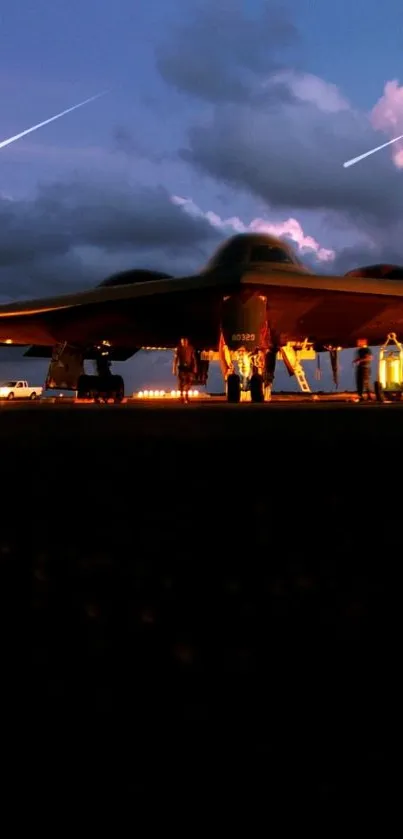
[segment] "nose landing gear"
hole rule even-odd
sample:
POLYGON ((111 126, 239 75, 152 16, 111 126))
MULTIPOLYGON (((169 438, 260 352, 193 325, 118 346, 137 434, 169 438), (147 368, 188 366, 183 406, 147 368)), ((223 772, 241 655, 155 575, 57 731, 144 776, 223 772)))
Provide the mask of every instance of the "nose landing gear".
POLYGON ((251 401, 255 403, 264 403, 264 383, 263 376, 258 373, 254 373, 250 379, 250 383, 251 401))
POLYGON ((243 348, 231 353, 228 347, 224 345, 221 351, 221 366, 226 382, 227 402, 232 403, 238 403, 242 401, 250 401, 254 403, 262 403, 270 400, 271 394, 270 383, 265 381, 265 353, 259 349, 252 353, 243 348))
POLYGON ((241 381, 239 375, 235 373, 230 373, 227 378, 227 401, 230 403, 239 403, 241 396, 241 381))

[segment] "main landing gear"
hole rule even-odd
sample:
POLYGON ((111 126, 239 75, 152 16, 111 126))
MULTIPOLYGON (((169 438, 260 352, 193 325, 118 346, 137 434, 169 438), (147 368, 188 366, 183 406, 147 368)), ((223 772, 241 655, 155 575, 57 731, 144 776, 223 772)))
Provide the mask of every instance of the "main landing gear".
POLYGON ((107 356, 100 355, 96 360, 97 375, 88 375, 84 374, 80 375, 77 384, 77 399, 82 400, 94 399, 95 401, 100 403, 112 400, 116 403, 122 402, 124 395, 124 382, 122 376, 111 374, 111 363, 107 356))
POLYGON ((101 376, 95 375, 88 375, 84 374, 79 377, 77 385, 77 399, 82 400, 86 400, 93 399, 100 403, 112 400, 116 403, 122 402, 124 395, 124 382, 122 377, 118 375, 101 376))
POLYGON ((274 376, 273 355, 275 365, 275 352, 258 349, 251 352, 242 347, 235 351, 231 351, 222 341, 219 355, 223 374, 226 382, 227 401, 234 404, 245 401, 256 403, 262 403, 271 399, 271 387, 274 376))
POLYGON ((124 395, 124 382, 121 376, 112 374, 111 370, 110 349, 110 344, 106 341, 91 350, 91 357, 95 362, 97 375, 86 375, 84 365, 84 349, 65 343, 57 344, 53 349, 45 385, 46 389, 75 391, 79 400, 95 400, 99 402, 106 402, 112 400, 117 403, 122 402, 124 395))

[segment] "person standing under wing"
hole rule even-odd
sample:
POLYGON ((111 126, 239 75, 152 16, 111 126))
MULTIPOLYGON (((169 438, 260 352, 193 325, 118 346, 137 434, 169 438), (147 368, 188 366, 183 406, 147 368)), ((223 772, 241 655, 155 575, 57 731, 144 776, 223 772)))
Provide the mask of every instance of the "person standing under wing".
POLYGON ((194 349, 186 337, 182 337, 175 352, 173 368, 173 374, 178 377, 178 388, 180 392, 181 401, 184 405, 189 403, 189 393, 197 367, 196 357, 194 349))
POLYGON ((359 339, 357 342, 357 348, 356 357, 353 362, 356 367, 356 384, 357 394, 360 402, 364 400, 364 394, 367 394, 367 398, 370 402, 372 398, 371 383, 371 365, 373 358, 370 348, 366 339, 359 339))

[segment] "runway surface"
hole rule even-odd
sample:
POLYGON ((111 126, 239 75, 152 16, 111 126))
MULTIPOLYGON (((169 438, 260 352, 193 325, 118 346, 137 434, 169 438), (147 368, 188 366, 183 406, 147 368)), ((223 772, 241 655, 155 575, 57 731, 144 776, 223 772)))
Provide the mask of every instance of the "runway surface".
MULTIPOLYGON (((68 761, 73 759, 76 782, 154 793, 205 793, 207 778, 210 789, 246 795, 270 791, 276 802, 303 797, 332 806, 341 799, 366 800, 369 794, 386 795, 391 767, 388 744, 394 719, 390 672, 397 653, 392 602, 401 573, 400 480, 402 463, 403 413, 401 405, 195 405, 54 406, 39 404, 0 407, 2 522, 0 541, 2 610, 14 621, 18 613, 32 664, 28 719, 35 720, 36 747, 59 783, 68 775, 68 761), (28 584, 31 595, 30 614, 23 598, 28 584)), ((22 661, 14 633, 14 659, 22 661)))
MULTIPOLYGON (((390 448, 395 439, 399 449, 403 426, 403 403, 380 404, 374 401, 358 404, 351 401, 300 401, 294 400, 257 404, 246 403, 235 405, 212 399, 183 406, 176 401, 132 401, 122 405, 107 405, 54 402, 47 400, 40 402, 14 402, 0 404, 0 439, 12 435, 16 440, 17 450, 23 447, 34 466, 37 455, 32 443, 43 445, 45 452, 52 448, 52 458, 65 457, 65 446, 71 453, 71 466, 86 450, 89 464, 96 468, 102 451, 102 460, 109 465, 111 452, 119 450, 123 459, 140 457, 147 447, 159 441, 166 457, 170 458, 170 444, 175 444, 176 450, 185 452, 190 442, 205 442, 214 452, 218 445, 221 458, 233 460, 233 453, 228 450, 228 442, 235 438, 245 450, 245 469, 255 471, 255 450, 262 446, 270 459, 279 452, 283 458, 294 452, 292 445, 298 441, 299 449, 298 460, 308 455, 309 468, 314 468, 312 443, 320 439, 329 451, 337 448, 344 464, 351 459, 351 451, 363 434, 372 440, 372 445, 390 448), (55 448, 55 440, 63 440, 63 449, 55 448), (300 446, 301 438, 306 441, 305 455, 300 446)), ((370 461, 372 465, 374 453, 369 450, 361 459, 361 469, 370 461)), ((290 466, 291 472, 300 469, 297 461, 290 466)))

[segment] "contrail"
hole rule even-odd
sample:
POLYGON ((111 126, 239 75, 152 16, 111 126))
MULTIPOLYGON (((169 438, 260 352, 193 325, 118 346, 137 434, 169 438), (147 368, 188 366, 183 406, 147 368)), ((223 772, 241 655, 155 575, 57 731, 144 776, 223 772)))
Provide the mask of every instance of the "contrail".
POLYGON ((79 108, 89 103, 94 101, 110 91, 103 91, 55 115, 7 139, 0 142, 0 149, 1 149, 22 138, 42 127, 79 108))
POLYGON ((343 167, 347 168, 357 163, 378 151, 398 141, 399 140, 403 139, 403 135, 401 135, 365 153, 348 161, 343 163, 343 167))

